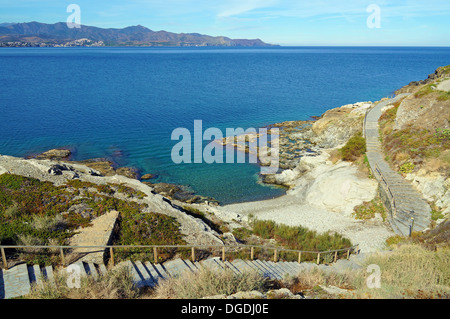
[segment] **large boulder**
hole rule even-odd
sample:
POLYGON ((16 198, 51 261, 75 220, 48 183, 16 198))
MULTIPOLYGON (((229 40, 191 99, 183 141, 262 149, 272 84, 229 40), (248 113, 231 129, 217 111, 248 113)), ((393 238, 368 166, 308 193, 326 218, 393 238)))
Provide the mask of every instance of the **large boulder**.
POLYGON ((340 162, 334 165, 330 162, 317 166, 297 180, 296 186, 291 190, 288 193, 299 197, 302 203, 329 211, 341 213, 345 215, 351 215, 355 206, 362 204, 363 202, 372 200, 376 195, 378 185, 375 180, 367 178, 363 178, 359 175, 356 167, 347 162, 340 162))
POLYGON ((59 160, 67 159, 70 157, 71 153, 71 151, 67 149, 54 149, 47 151, 40 154, 36 155, 35 159, 40 159, 59 160))
POLYGON ((319 145, 325 148, 334 148, 344 144, 357 132, 362 130, 363 118, 366 111, 372 104, 371 102, 357 102, 359 103, 345 105, 337 108, 332 109, 324 113, 321 118, 314 123, 311 129, 315 136, 311 137, 311 142, 319 145))

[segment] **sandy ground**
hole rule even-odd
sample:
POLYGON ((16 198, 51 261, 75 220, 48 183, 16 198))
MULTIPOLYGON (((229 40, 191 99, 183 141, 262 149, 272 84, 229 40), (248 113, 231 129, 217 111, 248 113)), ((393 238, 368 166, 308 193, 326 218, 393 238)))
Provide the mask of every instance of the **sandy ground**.
POLYGON ((353 244, 359 244, 361 252, 371 252, 381 250, 385 248, 385 240, 389 237, 395 235, 389 227, 378 218, 367 221, 356 220, 350 217, 345 216, 339 213, 333 212, 302 204, 297 197, 288 194, 277 198, 268 200, 227 205, 218 208, 218 209, 247 216, 251 214, 257 218, 263 220, 272 220, 278 223, 293 226, 302 226, 320 232, 332 231, 343 235, 351 240, 353 244))

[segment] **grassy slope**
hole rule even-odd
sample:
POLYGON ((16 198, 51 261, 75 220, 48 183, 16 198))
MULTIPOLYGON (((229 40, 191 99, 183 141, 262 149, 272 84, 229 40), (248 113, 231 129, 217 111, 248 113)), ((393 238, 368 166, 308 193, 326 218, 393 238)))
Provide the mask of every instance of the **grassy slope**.
MULTIPOLYGON (((12 245, 20 244, 29 245, 55 245, 66 244, 68 239, 75 233, 77 228, 89 226, 92 219, 111 210, 116 210, 121 213, 120 230, 115 241, 116 244, 140 244, 144 245, 161 244, 184 244, 178 223, 172 218, 164 215, 145 212, 146 205, 131 201, 121 200, 113 197, 114 193, 118 192, 134 198, 140 198, 144 195, 122 185, 98 185, 77 180, 68 182, 66 186, 56 187, 52 183, 10 174, 2 174, 0 178, 0 243, 12 245), (69 210, 76 205, 82 205, 82 213, 69 210)), ((38 255, 30 252, 21 256, 26 260, 37 262, 60 262, 57 254, 38 255)), ((130 251, 118 252, 118 258, 127 258, 136 252, 130 251)))

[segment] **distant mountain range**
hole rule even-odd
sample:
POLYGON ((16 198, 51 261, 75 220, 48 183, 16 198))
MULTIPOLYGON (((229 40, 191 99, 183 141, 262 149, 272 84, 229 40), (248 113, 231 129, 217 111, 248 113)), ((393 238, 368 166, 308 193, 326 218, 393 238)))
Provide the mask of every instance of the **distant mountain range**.
POLYGON ((62 44, 81 39, 87 39, 93 42, 98 42, 102 45, 109 46, 225 46, 229 47, 238 46, 252 47, 261 46, 273 46, 258 39, 232 39, 222 36, 212 36, 195 33, 175 33, 164 31, 153 31, 140 25, 127 27, 122 29, 112 28, 107 29, 83 25, 79 28, 69 28, 66 23, 61 22, 53 24, 48 24, 36 22, 31 22, 27 23, 0 23, 0 43, 12 42, 33 43, 62 44))

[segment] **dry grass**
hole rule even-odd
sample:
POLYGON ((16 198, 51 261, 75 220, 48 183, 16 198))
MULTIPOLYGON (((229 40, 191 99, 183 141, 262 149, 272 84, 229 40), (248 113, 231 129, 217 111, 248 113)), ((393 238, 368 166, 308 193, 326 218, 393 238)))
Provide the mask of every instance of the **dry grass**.
POLYGON ((195 273, 188 273, 179 277, 169 279, 163 282, 156 288, 154 297, 160 299, 195 299, 209 296, 220 295, 230 295, 240 291, 251 291, 256 290, 262 292, 266 283, 266 279, 261 275, 255 272, 244 273, 237 275, 230 270, 218 272, 205 268, 195 273))
POLYGON ((283 286, 287 287, 294 293, 300 293, 313 298, 343 298, 366 299, 394 299, 415 298, 419 299, 450 298, 450 270, 448 266, 450 262, 450 251, 448 247, 434 251, 427 250, 418 244, 405 244, 394 249, 391 253, 371 255, 365 262, 362 269, 344 272, 339 274, 316 269, 302 274, 294 278, 288 278, 283 281, 283 286), (366 283, 371 273, 366 272, 367 266, 374 264, 381 268, 381 288, 369 288, 366 283), (333 286, 346 289, 348 293, 330 296, 318 286, 333 286))
MULTIPOLYGON (((28 246, 35 246, 46 245, 46 241, 38 237, 31 235, 27 234, 21 235, 23 234, 19 235, 18 234, 18 239, 19 245, 28 246)), ((26 253, 38 253, 40 252, 40 248, 23 248, 22 250, 26 253)))
POLYGON ((398 162, 403 162, 407 161, 410 157, 410 155, 408 153, 404 152, 398 152, 400 153, 396 153, 393 159, 398 162))
POLYGON ((116 269, 97 280, 90 277, 82 279, 80 288, 69 289, 66 284, 67 276, 63 273, 57 273, 55 285, 45 281, 43 287, 34 286, 30 294, 25 298, 40 299, 117 299, 140 298, 177 299, 195 299, 217 295, 230 295, 240 291, 255 291, 266 292, 270 284, 288 288, 295 294, 301 293, 312 298, 398 299, 402 298, 421 298, 425 299, 440 298, 450 298, 450 249, 448 245, 435 251, 425 249, 422 245, 409 243, 394 247, 390 253, 376 254, 369 256, 360 270, 350 270, 341 273, 327 272, 317 269, 305 272, 295 277, 289 277, 278 283, 268 282, 266 278, 255 272, 250 272, 237 275, 231 271, 224 271, 218 272, 207 269, 203 269, 196 273, 188 273, 180 277, 172 278, 162 282, 149 295, 134 286, 131 275, 126 267, 116 269), (381 287, 369 289, 366 282, 370 273, 366 272, 367 266, 375 264, 381 269, 381 287), (346 289, 348 293, 337 295, 330 295, 318 286, 333 286, 346 289))
POLYGON ((37 216, 33 216, 32 225, 32 227, 38 230, 45 231, 53 232, 54 231, 63 230, 67 228, 67 223, 62 215, 50 216, 43 216, 35 215, 37 216))
POLYGON ((282 285, 289 288, 293 293, 303 293, 306 291, 316 289, 319 285, 340 287, 338 288, 352 290, 361 285, 362 280, 362 276, 360 275, 360 271, 350 271, 341 273, 329 272, 330 273, 317 269, 312 269, 314 270, 304 272, 300 275, 296 277, 290 277, 286 278, 282 281, 282 285))
POLYGON ((330 155, 329 160, 334 164, 338 162, 340 160, 342 160, 342 156, 338 149, 333 149, 330 153, 330 155))
POLYGON ((430 251, 417 244, 408 244, 397 247, 392 253, 383 255, 375 255, 368 258, 366 265, 375 264, 379 266, 381 270, 381 289, 370 289, 364 284, 355 291, 355 298, 381 298, 385 299, 410 298, 450 298, 450 269, 448 266, 450 263, 450 250, 448 247, 437 251, 430 251))
POLYGON ((46 279, 43 283, 43 286, 34 285, 30 293, 24 298, 35 299, 131 299, 139 297, 139 290, 133 282, 131 272, 125 267, 120 267, 108 272, 106 275, 100 276, 97 280, 90 276, 81 277, 80 288, 69 288, 67 284, 68 275, 64 272, 57 272, 55 275, 55 285, 46 279))
POLYGON ((425 159, 423 163, 422 168, 427 172, 447 172, 446 176, 450 175, 450 150, 446 150, 440 154, 438 158, 435 158, 425 159))

